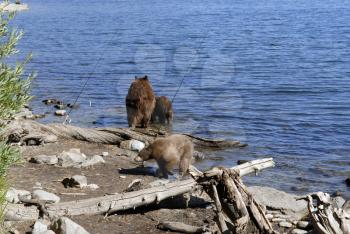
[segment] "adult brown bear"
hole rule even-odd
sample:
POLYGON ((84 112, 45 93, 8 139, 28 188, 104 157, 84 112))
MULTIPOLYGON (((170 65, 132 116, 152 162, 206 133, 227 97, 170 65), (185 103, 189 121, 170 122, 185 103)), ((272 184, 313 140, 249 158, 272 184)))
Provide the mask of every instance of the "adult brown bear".
POLYGON ((128 122, 129 127, 133 128, 138 127, 146 128, 147 127, 154 109, 156 101, 151 84, 146 76, 139 78, 135 77, 135 79, 132 83, 128 91, 126 98, 126 106, 128 122))
POLYGON ((147 147, 141 150, 139 154, 134 161, 141 162, 153 159, 156 160, 159 167, 158 176, 168 178, 168 174, 172 174, 172 170, 176 165, 179 169, 179 171, 182 176, 187 173, 192 159, 194 149, 193 148, 193 144, 189 138, 183 135, 175 134, 168 137, 162 138, 158 138, 151 144, 147 147))
POLYGON ((172 104, 170 100, 167 97, 163 96, 159 96, 161 97, 156 97, 156 104, 154 110, 152 114, 151 121, 153 123, 158 122, 162 124, 165 124, 167 121, 167 124, 172 124, 173 117, 173 113, 172 104))

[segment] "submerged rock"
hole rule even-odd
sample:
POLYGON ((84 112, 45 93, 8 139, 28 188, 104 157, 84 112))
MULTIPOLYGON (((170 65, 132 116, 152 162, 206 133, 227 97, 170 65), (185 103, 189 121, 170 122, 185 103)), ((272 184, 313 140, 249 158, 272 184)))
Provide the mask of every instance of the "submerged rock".
POLYGON ((43 190, 34 190, 32 194, 33 199, 36 199, 42 201, 57 203, 60 201, 60 198, 56 195, 52 193, 47 192, 43 190))
POLYGON ((61 217, 51 225, 51 229, 56 233, 63 234, 89 234, 83 227, 78 224, 74 222, 70 219, 66 217, 61 217))
POLYGON ((66 114, 66 110, 56 110, 55 113, 56 116, 65 116, 66 114))

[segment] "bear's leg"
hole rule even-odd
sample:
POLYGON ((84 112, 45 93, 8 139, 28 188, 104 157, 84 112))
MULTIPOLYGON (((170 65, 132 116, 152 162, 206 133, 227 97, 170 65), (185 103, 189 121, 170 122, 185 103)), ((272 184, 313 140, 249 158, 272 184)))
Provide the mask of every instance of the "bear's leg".
POLYGON ((184 146, 184 152, 180 159, 179 168, 180 174, 183 176, 188 172, 189 166, 190 165, 193 154, 193 147, 192 143, 189 143, 184 146))
POLYGON ((168 174, 166 169, 166 165, 165 165, 166 163, 162 160, 158 160, 157 162, 158 166, 158 170, 157 170, 156 174, 159 178, 163 178, 168 179, 168 174))

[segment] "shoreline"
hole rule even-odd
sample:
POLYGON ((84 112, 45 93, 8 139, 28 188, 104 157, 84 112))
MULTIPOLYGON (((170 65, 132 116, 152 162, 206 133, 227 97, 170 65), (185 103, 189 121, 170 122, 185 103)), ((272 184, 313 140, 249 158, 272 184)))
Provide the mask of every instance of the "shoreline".
MULTIPOLYGON (((108 194, 123 193, 133 180, 142 179, 141 187, 146 188, 155 183, 159 183, 159 179, 152 174, 122 174, 120 169, 129 170, 137 166, 132 159, 137 154, 126 147, 118 146, 114 144, 95 143, 79 140, 67 139, 60 137, 51 137, 51 141, 41 144, 26 145, 20 146, 24 163, 10 168, 9 175, 11 186, 17 190, 25 190, 31 192, 39 188, 59 196, 61 202, 92 198, 108 194), (77 168, 71 167, 63 168, 59 166, 40 163, 33 163, 33 157, 41 155, 58 155, 71 151, 78 151, 90 158, 99 155, 103 158, 104 163, 98 164, 84 168, 77 168), (98 189, 78 188, 67 188, 62 184, 63 178, 69 178, 75 175, 82 175, 86 177, 88 182, 98 185, 98 189)), ((208 199, 194 193, 190 201, 190 209, 183 209, 181 200, 176 202, 171 199, 166 202, 163 208, 157 208, 153 206, 141 207, 131 214, 122 212, 117 216, 109 216, 106 226, 96 225, 96 220, 100 220, 101 216, 94 215, 76 216, 70 218, 92 233, 102 232, 115 230, 116 227, 121 228, 121 232, 128 231, 132 228, 135 233, 142 233, 143 229, 138 226, 132 227, 128 224, 116 224, 121 217, 127 218, 131 222, 138 222, 141 218, 143 224, 150 232, 161 233, 149 219, 142 216, 138 212, 151 214, 156 217, 163 218, 164 212, 171 213, 165 218, 169 221, 179 221, 194 225, 205 225, 202 221, 214 216, 214 210, 208 199), (189 213, 194 213, 193 217, 187 217, 189 213), (172 208, 176 204, 181 206, 172 208)), ((307 214, 307 202, 303 200, 295 200, 302 197, 272 188, 259 186, 251 186, 247 188, 261 205, 262 204, 268 216, 276 229, 282 231, 292 230, 296 228, 299 221, 305 221, 307 214), (287 228, 280 225, 284 222, 288 223, 287 228)), ((31 219, 24 222, 11 222, 12 227, 21 231, 30 231, 35 220, 31 219)), ((342 197, 333 198, 341 206, 345 201, 342 197)), ((39 136, 34 132, 32 140, 39 136)), ((42 125, 43 129, 50 125, 42 125)))

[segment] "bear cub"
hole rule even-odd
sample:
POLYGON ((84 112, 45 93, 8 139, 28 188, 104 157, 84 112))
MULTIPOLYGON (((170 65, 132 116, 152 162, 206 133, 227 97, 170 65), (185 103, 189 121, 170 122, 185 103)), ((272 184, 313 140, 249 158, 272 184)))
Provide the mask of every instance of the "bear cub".
POLYGON ((175 166, 179 168, 180 175, 183 176, 187 173, 192 159, 194 149, 193 144, 189 138, 183 135, 176 134, 163 138, 158 138, 151 144, 147 147, 141 150, 139 154, 134 161, 141 162, 153 159, 157 162, 159 168, 157 172, 158 176, 161 177, 168 178, 168 174, 173 174, 172 171, 175 166))

